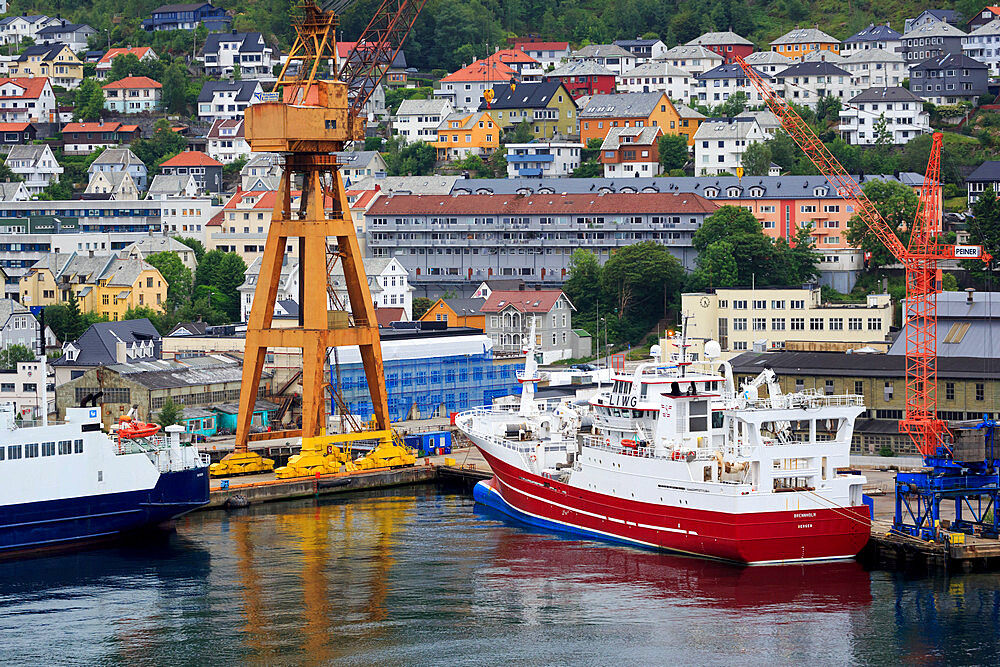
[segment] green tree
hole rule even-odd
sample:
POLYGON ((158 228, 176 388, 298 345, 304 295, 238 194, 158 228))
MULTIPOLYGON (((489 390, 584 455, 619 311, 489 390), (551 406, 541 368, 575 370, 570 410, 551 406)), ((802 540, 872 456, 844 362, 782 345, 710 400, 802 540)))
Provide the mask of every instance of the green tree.
POLYGON ((183 151, 187 145, 187 139, 171 129, 171 123, 163 117, 154 123, 152 135, 148 138, 141 138, 133 141, 130 147, 134 154, 145 164, 151 168, 164 160, 183 151))
POLYGON ((15 173, 4 163, 0 163, 0 181, 5 182, 21 182, 25 179, 20 175, 15 173))
POLYGON ((735 206, 723 206, 707 217, 701 228, 694 233, 692 241, 694 247, 701 254, 712 244, 719 241, 730 243, 737 268, 737 286, 747 286, 753 283, 760 285, 774 284, 781 281, 781 277, 774 275, 774 263, 777 258, 773 242, 763 232, 760 222, 748 210, 735 206))
POLYGON ((659 163, 660 163, 661 172, 666 173, 672 170, 683 168, 689 159, 688 146, 687 141, 683 136, 675 134, 666 134, 658 140, 659 163))
MULTIPOLYGON (((915 218, 918 202, 917 196, 910 187, 894 181, 870 181, 863 186, 863 191, 873 203, 884 221, 905 246, 908 241, 908 235, 905 230, 911 226, 915 218)), ((862 217, 857 214, 850 219, 846 236, 849 243, 870 255, 866 268, 871 272, 875 272, 881 267, 896 263, 896 259, 862 217)))
POLYGON ((532 130, 532 126, 529 121, 524 120, 512 127, 507 133, 507 141, 504 143, 528 143, 534 139, 534 134, 532 130))
POLYGON ((1000 259, 1000 201, 991 187, 987 187, 971 207, 972 216, 966 220, 970 243, 982 246, 984 250, 993 257, 991 264, 987 265, 980 260, 966 260, 964 264, 977 278, 981 278, 985 268, 996 267, 1000 259))
POLYGON ((819 98, 817 103, 816 118, 819 123, 832 123, 838 121, 842 105, 840 98, 831 96, 824 96, 819 98))
POLYGON ((238 81, 242 80, 242 73, 240 65, 238 63, 233 65, 233 71, 232 75, 233 81, 238 81))
POLYGON ((742 156, 742 164, 745 176, 767 176, 772 162, 770 147, 767 142, 758 142, 748 145, 742 156))
POLYGON ((417 320, 425 314, 435 302, 426 297, 417 297, 412 300, 412 319, 417 320))
POLYGON ((7 347, 0 351, 0 370, 15 370, 17 363, 35 361, 36 357, 35 353, 25 345, 19 344, 15 344, 7 347))
POLYGON ((603 176, 603 166, 595 161, 584 162, 572 171, 571 177, 578 178, 599 178, 603 176))
POLYGON ((704 252, 700 253, 697 260, 697 267, 693 273, 691 279, 690 289, 700 291, 709 288, 717 288, 738 286, 739 275, 732 244, 722 239, 709 244, 704 252))
POLYGON ((161 104, 163 109, 169 113, 178 114, 183 114, 187 112, 188 96, 187 97, 188 76, 182 65, 178 63, 172 63, 165 71, 163 76, 161 94, 161 104))
POLYGON ((223 310, 232 321, 239 321, 240 309, 238 288, 245 280, 246 265, 242 258, 235 253, 228 253, 216 250, 206 252, 195 271, 195 298, 204 298, 208 294, 212 307, 223 310), (213 298, 216 294, 220 299, 213 298))
POLYGON ((156 422, 165 428, 165 427, 177 424, 183 419, 183 408, 175 403, 169 395, 165 400, 161 408, 156 417, 156 422))
POLYGON ((629 317, 636 313, 650 314, 663 314, 669 295, 677 295, 684 272, 680 262, 662 245, 649 240, 617 249, 607 261, 601 271, 600 279, 605 292, 612 296, 620 317, 629 317))
POLYGON ((84 79, 76 91, 74 97, 74 118, 79 121, 96 121, 100 119, 105 100, 103 91, 98 83, 92 79, 84 79))
POLYGON ((772 138, 765 142, 771 153, 771 161, 778 165, 783 172, 791 172, 798 161, 799 149, 790 136, 783 130, 778 129, 772 138))
POLYGON ((166 251, 150 254, 145 260, 159 271, 168 284, 167 298, 172 306, 176 306, 185 303, 190 299, 192 287, 192 271, 183 262, 177 252, 166 251))
POLYGON ((725 101, 716 108, 716 115, 724 117, 734 117, 746 110, 748 99, 747 94, 742 91, 737 91, 729 96, 725 101))
POLYGON ((432 173, 436 160, 436 153, 434 147, 424 141, 417 141, 402 146, 396 154, 390 152, 386 158, 388 174, 393 176, 412 175, 427 175, 432 173))
POLYGON ((600 284, 601 267, 598 258, 592 251, 581 248, 575 248, 570 258, 568 269, 568 277, 563 286, 563 290, 580 313, 594 313, 598 294, 596 289, 600 284))
POLYGON ((88 325, 80 309, 79 303, 75 291, 70 288, 67 303, 67 311, 64 330, 64 341, 72 341, 77 339, 86 329, 88 325))
POLYGON ((887 129, 887 121, 883 112, 876 121, 874 125, 875 144, 877 147, 884 148, 889 146, 892 142, 892 138, 887 129))
POLYGON ((200 240, 194 238, 177 236, 173 238, 194 250, 196 262, 200 262, 206 251, 204 245, 200 240))

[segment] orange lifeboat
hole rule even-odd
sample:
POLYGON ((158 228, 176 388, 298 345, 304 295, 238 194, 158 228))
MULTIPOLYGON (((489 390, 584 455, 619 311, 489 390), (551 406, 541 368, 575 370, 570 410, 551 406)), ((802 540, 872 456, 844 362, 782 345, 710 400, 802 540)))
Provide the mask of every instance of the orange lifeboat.
POLYGON ((128 416, 121 416, 119 419, 119 427, 117 431, 119 439, 132 439, 151 436, 160 430, 160 425, 153 423, 146 423, 137 421, 128 416))

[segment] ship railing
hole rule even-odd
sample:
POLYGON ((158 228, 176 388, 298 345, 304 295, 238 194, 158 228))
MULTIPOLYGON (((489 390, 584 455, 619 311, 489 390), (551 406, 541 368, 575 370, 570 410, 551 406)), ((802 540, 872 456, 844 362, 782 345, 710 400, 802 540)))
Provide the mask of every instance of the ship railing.
POLYGON ((665 455, 656 455, 653 445, 630 447, 624 446, 607 436, 587 435, 582 437, 584 446, 611 453, 620 454, 642 458, 672 460, 686 460, 689 454, 694 454, 694 461, 708 461, 717 459, 715 450, 707 449, 668 450, 665 455))
POLYGON ((783 409, 819 409, 829 407, 846 407, 855 406, 864 407, 864 397, 856 394, 843 394, 831 395, 821 394, 812 388, 804 391, 772 398, 762 398, 748 403, 746 408, 760 410, 783 409))

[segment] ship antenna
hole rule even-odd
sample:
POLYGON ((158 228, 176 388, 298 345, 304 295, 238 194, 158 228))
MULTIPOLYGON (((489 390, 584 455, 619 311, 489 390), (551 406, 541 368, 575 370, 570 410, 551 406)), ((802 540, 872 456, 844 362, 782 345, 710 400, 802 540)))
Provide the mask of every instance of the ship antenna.
POLYGON ((686 367, 687 363, 686 358, 686 323, 689 315, 682 314, 681 329, 681 377, 686 377, 686 367))

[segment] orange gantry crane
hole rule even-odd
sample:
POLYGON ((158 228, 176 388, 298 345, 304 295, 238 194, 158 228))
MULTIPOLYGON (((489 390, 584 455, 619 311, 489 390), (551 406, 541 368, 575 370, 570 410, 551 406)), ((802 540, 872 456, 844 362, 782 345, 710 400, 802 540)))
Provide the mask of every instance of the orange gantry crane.
POLYGON ((987 263, 993 258, 979 246, 940 244, 937 239, 941 232, 940 171, 941 133, 935 133, 908 246, 904 245, 860 187, 796 111, 777 94, 750 65, 737 55, 736 60, 773 113, 781 120, 782 127, 837 190, 839 195, 853 202, 856 211, 871 231, 902 265, 906 274, 906 307, 904 328, 906 355, 905 412, 899 428, 908 434, 919 452, 925 457, 935 456, 939 447, 947 446, 944 437, 948 433, 947 424, 937 416, 936 294, 941 290, 938 262, 945 259, 981 259, 987 263))
MULTIPOLYGON (((270 470, 274 462, 248 450, 251 417, 268 348, 300 348, 303 354, 301 451, 276 471, 280 478, 339 472, 345 463, 348 470, 413 464, 415 456, 399 443, 390 424, 377 321, 336 153, 344 150, 346 143, 365 139, 365 105, 391 64, 426 0, 383 0, 350 54, 340 64, 333 79, 322 79, 321 70, 336 62, 337 13, 305 0, 296 7, 296 39, 273 90, 245 110, 245 133, 253 151, 275 152, 284 156, 284 168, 279 186, 247 328, 235 450, 211 468, 211 475, 221 476, 270 470), (355 345, 360 349, 372 405, 372 428, 361 433, 326 434, 327 407, 325 369, 330 348, 355 345), (299 326, 279 329, 271 327, 284 256, 293 246, 298 249, 299 326), (349 310, 341 305, 328 279, 335 262, 341 261, 349 300, 349 310), (362 440, 375 443, 370 454, 350 462, 340 445, 362 440), (296 208, 294 186, 301 179, 301 194, 296 208), (297 75, 289 76, 289 65, 297 64, 297 75)), ((326 5, 341 8, 348 3, 342 0, 326 5)))

